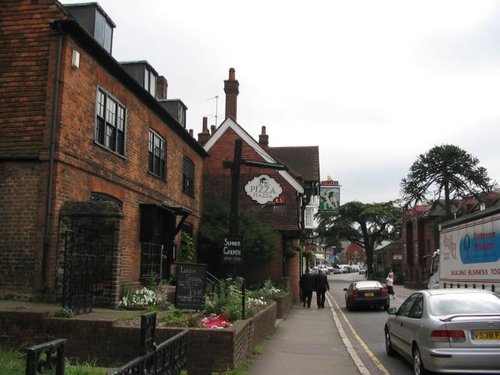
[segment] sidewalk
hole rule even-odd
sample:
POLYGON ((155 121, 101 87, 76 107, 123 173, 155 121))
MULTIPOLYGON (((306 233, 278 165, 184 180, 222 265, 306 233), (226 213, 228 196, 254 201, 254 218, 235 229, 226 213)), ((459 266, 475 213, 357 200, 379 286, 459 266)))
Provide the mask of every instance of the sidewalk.
POLYGON ((293 306, 291 311, 284 320, 280 323, 271 339, 263 343, 263 354, 254 357, 254 361, 249 370, 248 375, 270 375, 274 374, 301 375, 324 375, 332 372, 338 375, 351 375, 360 373, 347 350, 332 318, 332 310, 329 304, 323 309, 318 309, 313 301, 311 308, 307 309, 298 304, 293 306))
MULTIPOLYGON (((299 375, 324 375, 332 372, 337 375, 370 374, 357 356, 339 322, 339 317, 332 307, 330 298, 327 293, 327 306, 323 309, 318 309, 314 301, 310 309, 306 309, 300 304, 294 305, 290 313, 279 324, 271 339, 264 342, 262 354, 255 356, 254 361, 249 370, 247 375, 271 375, 276 374, 299 375)), ((395 284, 395 294, 398 305, 414 291, 395 284)))

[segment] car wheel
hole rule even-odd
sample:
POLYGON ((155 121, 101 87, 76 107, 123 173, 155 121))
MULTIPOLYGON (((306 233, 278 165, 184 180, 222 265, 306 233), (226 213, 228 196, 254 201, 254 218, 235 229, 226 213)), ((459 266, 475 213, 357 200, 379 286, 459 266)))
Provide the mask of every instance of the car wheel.
POLYGON ((350 311, 352 311, 353 307, 351 302, 350 301, 348 297, 346 300, 346 308, 350 311))
POLYGON ((386 354, 389 356, 393 356, 396 354, 392 346, 392 345, 389 332, 387 326, 384 331, 385 331, 385 342, 386 354))
POLYGON ((386 312, 389 308, 390 306, 390 304, 389 303, 388 303, 384 305, 383 308, 386 312))
POLYGON ((421 359, 421 355, 419 350, 416 346, 413 350, 413 371, 415 375, 428 375, 429 373, 424 367, 421 359))

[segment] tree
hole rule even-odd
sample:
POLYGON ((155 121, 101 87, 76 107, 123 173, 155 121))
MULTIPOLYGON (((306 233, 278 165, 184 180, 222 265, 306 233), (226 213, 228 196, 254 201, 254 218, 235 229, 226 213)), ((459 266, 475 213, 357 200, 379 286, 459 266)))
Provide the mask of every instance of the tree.
POLYGON ((393 240, 399 238, 400 233, 401 213, 401 209, 392 202, 366 204, 356 201, 352 201, 340 206, 338 213, 334 214, 323 212, 319 212, 319 226, 318 230, 321 235, 340 239, 344 239, 357 244, 364 248, 367 259, 367 274, 369 278, 373 272, 373 250, 385 240, 393 240))
MULTIPOLYGON (((211 271, 221 270, 220 264, 224 237, 228 237, 229 217, 229 206, 219 197, 212 193, 210 196, 204 198, 203 216, 200 228, 200 232, 198 250, 200 260, 208 264, 211 271)), ((276 232, 269 226, 261 222, 255 214, 250 210, 242 210, 240 213, 240 231, 243 238, 242 247, 244 254, 245 266, 267 263, 275 259, 278 246, 278 237, 276 232)))
POLYGON ((434 209, 438 204, 444 208, 446 218, 452 218, 452 207, 458 200, 473 197, 481 201, 480 194, 484 192, 491 192, 497 185, 490 181, 485 168, 479 166, 479 160, 457 146, 451 145, 442 145, 434 147, 425 154, 421 154, 411 167, 408 176, 402 179, 401 185, 405 209, 421 204, 431 204, 434 209))

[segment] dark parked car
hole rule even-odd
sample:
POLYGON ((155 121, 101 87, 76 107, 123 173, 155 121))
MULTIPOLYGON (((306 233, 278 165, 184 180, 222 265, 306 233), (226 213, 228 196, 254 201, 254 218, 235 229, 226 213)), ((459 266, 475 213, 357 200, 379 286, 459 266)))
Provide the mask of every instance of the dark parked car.
POLYGON ((390 306, 390 301, 388 291, 379 281, 373 280, 365 280, 361 281, 356 281, 351 283, 348 288, 344 288, 346 305, 347 309, 351 310, 356 307, 378 307, 387 310, 390 306))
POLYGON ((397 352, 413 364, 414 374, 426 374, 430 371, 452 373, 500 373, 500 295, 485 290, 467 289, 433 289, 416 292, 406 299, 398 310, 392 308, 387 311, 390 315, 385 325, 385 341, 387 354, 392 355, 397 352))

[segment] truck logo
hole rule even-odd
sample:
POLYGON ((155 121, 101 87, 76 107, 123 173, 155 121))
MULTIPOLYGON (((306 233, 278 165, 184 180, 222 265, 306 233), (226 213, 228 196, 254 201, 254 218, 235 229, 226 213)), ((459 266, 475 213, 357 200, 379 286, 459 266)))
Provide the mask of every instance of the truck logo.
POLYGON ((490 232, 479 232, 467 233, 460 239, 460 258, 464 264, 469 264, 489 262, 497 262, 500 258, 500 239, 494 230, 490 232))

